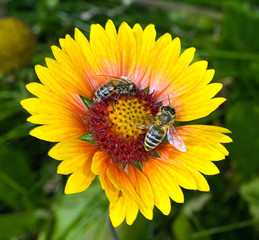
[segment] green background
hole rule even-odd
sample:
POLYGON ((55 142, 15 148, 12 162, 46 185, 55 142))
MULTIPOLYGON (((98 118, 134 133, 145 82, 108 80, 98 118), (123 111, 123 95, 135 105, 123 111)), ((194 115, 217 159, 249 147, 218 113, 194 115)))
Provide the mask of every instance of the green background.
POLYGON ((30 96, 24 87, 29 82, 38 81, 34 71, 34 64, 44 64, 44 57, 53 57, 49 46, 58 44, 58 39, 68 33, 72 35, 76 26, 88 37, 91 23, 100 23, 103 27, 108 19, 112 19, 117 27, 125 20, 131 26, 138 22, 143 27, 151 23, 155 24, 158 36, 168 32, 181 38, 183 49, 193 46, 197 49, 195 60, 204 59, 209 61, 209 67, 217 70, 213 81, 223 83, 224 87, 219 94, 228 100, 216 112, 194 123, 210 124, 227 127, 232 131, 233 143, 227 145, 231 155, 224 160, 216 163, 221 172, 218 176, 206 176, 212 191, 206 193, 184 190, 185 204, 172 203, 172 213, 166 217, 155 208, 153 221, 146 220, 140 213, 133 226, 128 226, 124 223, 116 230, 122 240, 133 239, 176 240, 199 239, 206 240, 259 239, 259 75, 259 1, 253 0, 242 1, 208 0, 160 1, 142 0, 138 1, 94 0, 89 1, 77 0, 72 1, 50 0, 3 0, 0 4, 0 17, 11 16, 21 19, 31 27, 37 39, 37 50, 31 62, 24 67, 9 74, 0 74, 0 231, 0 239, 61 239, 85 239, 89 240, 110 239, 106 221, 108 201, 97 180, 85 192, 68 196, 63 193, 66 176, 56 175, 57 162, 46 155, 52 144, 30 137, 27 132, 35 126, 25 121, 29 114, 20 106, 19 101, 30 96))

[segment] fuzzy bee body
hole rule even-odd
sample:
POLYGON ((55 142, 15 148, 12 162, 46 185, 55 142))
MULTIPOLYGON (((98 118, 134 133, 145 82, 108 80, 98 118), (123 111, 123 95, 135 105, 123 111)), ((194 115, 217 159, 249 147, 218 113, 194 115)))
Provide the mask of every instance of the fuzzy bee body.
POLYGON ((161 142, 162 141, 166 134, 166 132, 163 126, 155 125, 148 131, 148 132, 145 138, 144 145, 146 151, 149 151, 157 147, 161 142))
POLYGON ((144 147, 146 151, 150 151, 156 148, 162 141, 166 134, 168 139, 169 143, 181 151, 184 152, 186 151, 186 147, 185 144, 182 139, 173 126, 174 121, 175 117, 175 109, 172 107, 168 105, 169 106, 163 106, 155 117, 153 123, 149 126, 149 130, 146 135, 144 141, 144 147))
POLYGON ((136 85, 128 78, 126 77, 122 77, 118 78, 114 77, 114 78, 103 84, 95 93, 95 95, 93 99, 96 102, 100 102, 100 101, 109 97, 114 93, 116 93, 116 95, 114 98, 115 103, 116 101, 121 94, 132 95, 133 95, 136 93, 137 89, 136 85))

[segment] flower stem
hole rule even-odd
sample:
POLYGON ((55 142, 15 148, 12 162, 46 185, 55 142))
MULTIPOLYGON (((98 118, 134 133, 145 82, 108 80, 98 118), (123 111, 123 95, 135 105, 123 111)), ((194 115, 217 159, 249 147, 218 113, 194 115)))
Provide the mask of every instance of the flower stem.
POLYGON ((108 230, 110 235, 112 239, 113 240, 119 240, 119 238, 117 234, 115 229, 112 224, 109 216, 109 208, 108 206, 107 215, 107 220, 108 230))

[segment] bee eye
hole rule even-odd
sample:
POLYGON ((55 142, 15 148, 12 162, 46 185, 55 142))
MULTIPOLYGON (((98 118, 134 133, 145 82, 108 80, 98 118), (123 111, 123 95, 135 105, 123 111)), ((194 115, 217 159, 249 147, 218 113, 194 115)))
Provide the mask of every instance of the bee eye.
POLYGON ((175 115, 176 113, 174 108, 171 108, 170 110, 171 114, 175 115))
POLYGON ((166 111, 173 115, 177 114, 176 113, 174 108, 168 105, 169 106, 164 106, 160 109, 166 111))

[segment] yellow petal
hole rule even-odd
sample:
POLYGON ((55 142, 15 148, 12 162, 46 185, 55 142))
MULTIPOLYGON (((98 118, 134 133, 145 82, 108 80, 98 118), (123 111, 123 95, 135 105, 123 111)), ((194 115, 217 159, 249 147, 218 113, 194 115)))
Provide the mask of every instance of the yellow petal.
MULTIPOLYGON (((110 20, 108 20, 105 27, 105 31, 109 44, 108 46, 111 53, 113 56, 115 60, 116 58, 117 64, 116 68, 118 69, 116 73, 118 74, 119 72, 120 76, 126 76, 129 74, 127 73, 123 73, 122 69, 124 65, 122 60, 121 58, 122 52, 119 45, 119 40, 116 29, 112 21, 110 20)), ((120 27, 124 24, 122 23, 120 27)))
POLYGON ((128 225, 132 225, 136 218, 138 214, 138 210, 139 210, 138 206, 136 202, 130 199, 125 196, 124 195, 125 201, 125 203, 127 207, 126 214, 126 221, 128 225))
POLYGON ((121 196, 118 200, 119 201, 114 202, 110 202, 109 211, 109 215, 113 226, 116 227, 120 225, 123 221, 125 219, 127 207, 125 200, 124 202, 124 197, 121 196))
POLYGON ((164 214, 167 215, 170 213, 171 209, 171 203, 167 192, 163 185, 161 183, 161 175, 157 173, 157 168, 155 168, 154 164, 152 161, 152 159, 150 159, 144 163, 143 167, 143 171, 149 180, 154 193, 154 200, 155 204, 160 211, 164 214))
POLYGON ((187 150, 197 156, 204 159, 211 160, 215 161, 224 159, 228 155, 228 151, 226 149, 221 143, 221 142, 225 143, 233 141, 228 137, 222 133, 229 133, 230 131, 224 128, 214 126, 198 125, 189 125, 187 126, 176 127, 177 130, 186 144, 187 146, 187 150))
POLYGON ((78 155, 80 156, 74 157, 74 158, 62 161, 59 165, 57 171, 58 174, 63 174, 65 175, 70 174, 76 171, 84 165, 85 161, 88 161, 87 156, 83 155, 78 155))
POLYGON ((181 161, 181 162, 186 164, 197 170, 202 173, 208 175, 214 175, 219 173, 219 171, 217 167, 211 162, 206 159, 202 159, 198 156, 190 151, 187 151, 184 156, 183 154, 177 156, 177 161, 181 161))
POLYGON ((207 181, 202 174, 201 175, 198 171, 194 170, 191 170, 191 174, 194 178, 196 180, 197 190, 202 191, 210 191, 210 188, 207 181))
POLYGON ((152 219, 153 217, 154 196, 150 183, 146 177, 138 168, 131 164, 127 164, 127 165, 125 169, 128 176, 135 189, 137 194, 139 195, 143 202, 143 204, 139 205, 140 210, 144 216, 148 219, 152 219))
POLYGON ((164 92, 168 92, 168 88, 174 83, 172 80, 171 72, 173 71, 174 65, 178 59, 180 53, 181 47, 180 38, 176 38, 172 41, 165 47, 158 52, 157 52, 155 57, 154 55, 155 62, 152 68, 152 71, 150 75, 150 92, 156 91, 155 92, 156 96, 159 98, 162 93, 162 96, 164 92))
POLYGON ((167 171, 170 175, 174 179, 175 183, 184 188, 192 190, 197 190, 196 181, 190 173, 190 169, 184 168, 186 167, 168 158, 169 156, 164 155, 162 151, 158 151, 158 154, 162 157, 159 159, 154 158, 153 161, 162 168, 167 171))
POLYGON ((128 198, 124 195, 121 195, 118 199, 118 200, 114 202, 110 202, 109 213, 112 224, 115 227, 119 226, 122 223, 126 215, 126 221, 128 225, 132 225, 136 218, 138 213, 138 207, 136 203, 128 198))
POLYGON ((187 69, 189 65, 192 61, 194 57, 194 54, 196 49, 192 47, 187 49, 180 55, 180 56, 177 61, 172 70, 171 74, 175 80, 184 73, 186 69, 187 69))
MULTIPOLYGON (((173 83, 170 88, 171 88, 169 91, 173 90, 172 95, 176 96, 180 96, 186 93, 190 92, 190 90, 194 89, 197 91, 200 83, 204 77, 208 65, 208 61, 199 61, 192 64, 181 72, 180 71, 178 77, 174 77, 173 83)), ((187 55, 185 65, 190 62, 191 58, 194 56, 190 55, 195 52, 191 51, 190 50, 190 54, 187 55)), ((179 59, 180 59, 182 55, 181 55, 179 59)))
POLYGON ((107 153, 103 152, 99 151, 101 152, 96 152, 93 158, 93 161, 91 166, 91 170, 97 175, 99 175, 103 166, 103 165, 107 159, 108 158, 107 153))
POLYGON ((95 178, 95 173, 94 175, 91 171, 90 165, 91 167, 91 163, 90 161, 86 161, 83 167, 79 169, 71 175, 69 177, 66 184, 65 189, 65 194, 69 194, 78 193, 86 190, 95 178))
POLYGON ((47 87, 41 84, 37 83, 30 83, 26 85, 26 89, 30 92, 41 100, 37 100, 34 102, 40 101, 40 105, 44 105, 44 104, 48 106, 47 111, 48 115, 50 113, 55 113, 56 115, 56 111, 50 111, 54 109, 52 107, 53 105, 55 109, 62 109, 63 111, 67 111, 69 110, 78 114, 79 115, 85 116, 87 112, 88 111, 86 107, 83 103, 80 97, 71 93, 65 93, 61 96, 60 96, 47 87))
POLYGON ((161 164, 156 164, 156 160, 154 159, 150 159, 147 164, 144 170, 143 169, 144 172, 149 171, 148 168, 150 166, 154 169, 153 174, 153 178, 151 174, 150 177, 151 177, 150 181, 155 178, 159 179, 161 187, 175 202, 179 202, 180 203, 184 202, 184 197, 182 191, 179 186, 175 181, 175 180, 171 174, 167 171, 166 170, 166 165, 165 168, 163 168, 161 166, 162 162, 159 163, 161 164))
POLYGON ((199 107, 197 110, 197 105, 190 107, 183 106, 175 107, 177 113, 176 117, 176 121, 190 121, 201 118, 207 116, 218 108, 222 103, 226 101, 226 99, 221 97, 217 97, 210 100, 209 101, 200 103, 199 107))
POLYGON ((76 28, 75 31, 75 40, 80 48, 81 48, 82 52, 84 55, 84 57, 88 63, 88 65, 84 66, 85 68, 85 77, 87 78, 92 89, 96 89, 103 84, 97 74, 101 72, 100 67, 97 63, 96 60, 96 58, 93 53, 91 47, 90 43, 80 30, 76 28))
POLYGON ((53 147, 49 152, 49 156, 55 159, 60 160, 71 159, 76 157, 79 155, 86 154, 91 155, 97 150, 96 146, 85 141, 75 139, 71 139, 69 140, 60 142, 53 147))
POLYGON ((135 24, 132 30, 133 30, 134 35, 136 39, 138 50, 141 45, 142 43, 143 30, 141 26, 139 25, 141 24, 136 23, 138 24, 135 24))
POLYGON ((90 40, 91 48, 95 56, 96 61, 97 63, 100 67, 101 72, 99 73, 100 75, 113 76, 121 76, 122 74, 120 66, 120 61, 119 57, 118 52, 120 53, 120 49, 118 47, 118 43, 113 41, 113 40, 108 38, 104 29, 98 24, 92 24, 91 27, 90 36, 90 40))
POLYGON ((117 164, 110 164, 106 172, 107 176, 115 188, 119 189, 119 190, 129 198, 137 202, 138 206, 140 207, 145 206, 145 204, 138 194, 137 194, 135 189, 132 183, 129 178, 129 176, 125 173, 123 167, 117 164))
MULTIPOLYGON (((123 22, 120 27, 118 31, 118 38, 121 55, 121 72, 123 76, 131 76, 133 70, 134 70, 136 58, 137 51, 136 40, 134 36, 134 34, 132 30, 128 25, 127 23, 123 22)), ((132 78, 133 81, 136 81, 136 78, 132 78)))
POLYGON ((50 89, 39 83, 33 82, 26 85, 27 90, 33 94, 34 95, 40 98, 49 98, 49 93, 50 89))
POLYGON ((67 90, 63 88, 53 76, 50 72, 48 68, 47 67, 39 66, 41 65, 36 65, 35 67, 35 71, 37 75, 40 80, 44 85, 45 86, 52 90, 53 92, 59 96, 64 96, 68 95, 67 92, 67 90))
POLYGON ((110 202, 117 201, 120 193, 119 189, 115 188, 115 187, 107 176, 106 172, 108 167, 110 163, 110 159, 106 152, 96 152, 93 158, 91 166, 91 169, 94 174, 99 175, 99 178, 102 188, 105 192, 110 202))
POLYGON ((168 33, 166 33, 160 37, 156 40, 154 50, 155 48, 156 52, 160 52, 169 45, 172 41, 172 36, 168 33))
POLYGON ((71 139, 80 137, 81 136, 86 132, 82 126, 71 126, 63 127, 59 124, 55 124, 51 125, 46 125, 37 127, 30 131, 30 135, 46 141, 53 142, 58 142, 71 139))
POLYGON ((189 107, 197 106, 197 105, 202 103, 200 102, 208 101, 211 99, 222 89, 223 85, 220 83, 212 83, 199 90, 194 88, 189 91, 187 91, 187 93, 180 96, 179 97, 179 101, 173 101, 177 104, 176 105, 180 104, 184 104, 189 107), (183 98, 183 100, 181 103, 181 98, 183 98))
POLYGON ((146 27, 143 32, 140 26, 136 24, 133 29, 134 34, 135 32, 136 44, 136 49, 137 47, 136 54, 137 52, 136 58, 135 69, 132 75, 132 78, 136 80, 135 81, 139 86, 140 84, 145 87, 150 85, 149 84, 149 78, 148 69, 149 69, 153 59, 151 57, 152 49, 154 48, 155 44, 156 33, 154 25, 151 24, 146 27))
MULTIPOLYGON (((50 73, 62 87, 76 94, 90 98, 94 94, 88 95, 84 94, 89 92, 89 86, 85 84, 84 77, 77 70, 70 66, 65 66, 65 67, 60 63, 52 59, 48 58, 45 59, 45 60, 50 73)), ((58 53, 58 47, 57 49, 56 47, 52 49, 55 54, 58 53)))

